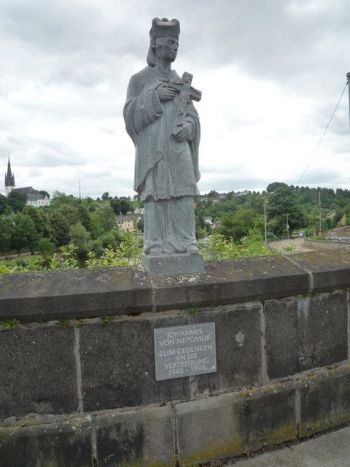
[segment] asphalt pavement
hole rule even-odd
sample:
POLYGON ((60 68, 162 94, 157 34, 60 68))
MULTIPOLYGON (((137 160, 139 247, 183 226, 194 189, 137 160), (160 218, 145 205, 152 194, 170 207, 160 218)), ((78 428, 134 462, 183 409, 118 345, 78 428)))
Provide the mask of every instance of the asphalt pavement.
POLYGON ((289 446, 273 451, 261 454, 249 459, 239 460, 227 465, 234 467, 350 467, 350 426, 297 444, 289 446))

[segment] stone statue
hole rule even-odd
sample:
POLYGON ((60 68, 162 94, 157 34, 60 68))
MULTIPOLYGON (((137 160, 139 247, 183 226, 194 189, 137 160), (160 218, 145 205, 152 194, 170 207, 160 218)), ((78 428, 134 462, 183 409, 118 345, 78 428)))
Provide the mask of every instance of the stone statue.
POLYGON ((201 93, 191 87, 192 74, 184 73, 182 80, 171 67, 177 56, 180 27, 179 20, 173 20, 154 18, 150 32, 150 44, 147 60, 148 66, 131 77, 127 93, 127 98, 124 110, 124 117, 127 131, 136 146, 135 174, 134 187, 144 202, 144 248, 145 258, 184 255, 199 256, 195 235, 194 197, 198 194, 197 182, 200 177, 198 166, 198 149, 200 138, 200 122, 192 101, 201 99, 201 93))

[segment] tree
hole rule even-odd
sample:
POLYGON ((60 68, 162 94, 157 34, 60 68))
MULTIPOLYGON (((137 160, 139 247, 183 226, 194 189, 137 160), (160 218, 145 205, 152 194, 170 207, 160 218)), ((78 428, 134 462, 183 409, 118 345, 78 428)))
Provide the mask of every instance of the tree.
POLYGON ((50 218, 50 224, 52 228, 52 239, 57 247, 68 244, 69 240, 69 225, 67 221, 63 215, 59 212, 50 213, 49 220, 50 218))
POLYGON ((26 194, 20 192, 12 191, 11 191, 8 196, 8 204, 12 209, 14 212, 18 212, 22 211, 27 202, 27 198, 26 194))
POLYGON ((93 230, 93 226, 92 221, 90 217, 89 212, 86 206, 82 204, 81 203, 78 207, 79 219, 81 223, 85 228, 87 231, 92 232, 93 230))
POLYGON ((286 183, 280 182, 273 182, 267 186, 266 191, 269 193, 273 193, 276 189, 281 188, 288 188, 288 185, 286 183))
POLYGON ((121 203, 118 197, 114 197, 110 202, 110 204, 113 210, 116 215, 120 215, 121 211, 121 203))
POLYGON ((4 213, 5 210, 8 205, 8 201, 7 197, 0 194, 0 215, 4 213))
POLYGON ((99 237, 104 234, 115 228, 116 228, 116 217, 114 212, 110 205, 103 203, 95 212, 91 213, 91 217, 94 228, 95 236, 99 237))
POLYGON ((82 259, 86 257, 88 250, 88 243, 91 237, 89 233, 81 223, 77 223, 71 226, 69 231, 70 235, 70 242, 79 249, 77 251, 78 256, 82 259))
POLYGON ((287 231, 287 213, 288 215, 288 223, 290 231, 297 228, 303 227, 305 224, 305 218, 301 207, 298 203, 298 199, 296 194, 291 187, 285 186, 280 186, 274 190, 269 199, 268 208, 268 217, 270 221, 269 224, 271 231, 276 235, 285 235, 287 231))
POLYGON ((79 205, 75 206, 71 204, 62 204, 59 208, 58 210, 64 217, 70 226, 75 224, 79 219, 79 210, 78 206, 79 205))
POLYGON ((243 208, 239 210, 232 214, 225 214, 222 218, 222 225, 218 232, 228 239, 232 238, 236 241, 240 240, 243 237, 247 236, 249 232, 254 226, 257 217, 255 212, 250 208, 243 208))
POLYGON ((103 193, 102 198, 101 196, 102 201, 110 201, 111 199, 111 197, 110 197, 108 192, 104 192, 106 193, 103 193))
POLYGON ((50 204, 50 209, 57 209, 61 207, 63 205, 69 205, 77 207, 78 206, 80 202, 79 198, 77 198, 71 195, 67 195, 64 193, 60 193, 62 192, 55 191, 53 195, 53 197, 50 204))
POLYGON ((13 220, 13 216, 8 216, 2 215, 4 216, 0 216, 0 251, 3 252, 8 251, 11 247, 11 240, 13 228, 14 221, 13 220))
POLYGON ((27 215, 22 213, 18 213, 14 219, 14 224, 11 237, 11 244, 16 250, 19 256, 22 249, 26 247, 30 249, 32 255, 36 246, 37 246, 38 236, 33 220, 27 215))
POLYGON ((122 214, 125 215, 129 212, 134 210, 133 206, 131 202, 128 198, 122 197, 120 199, 120 209, 122 214))
POLYGON ((45 209, 41 208, 35 208, 29 205, 26 205, 22 212, 27 215, 33 220, 34 224, 39 236, 48 238, 52 237, 52 228, 49 221, 49 214, 45 209))
POLYGON ((46 197, 50 199, 50 196, 48 192, 44 190, 40 190, 39 193, 44 197, 46 197))
POLYGON ((46 267, 49 265, 49 261, 52 256, 54 255, 55 245, 54 243, 47 238, 43 238, 38 241, 38 248, 39 252, 44 259, 44 263, 46 267))

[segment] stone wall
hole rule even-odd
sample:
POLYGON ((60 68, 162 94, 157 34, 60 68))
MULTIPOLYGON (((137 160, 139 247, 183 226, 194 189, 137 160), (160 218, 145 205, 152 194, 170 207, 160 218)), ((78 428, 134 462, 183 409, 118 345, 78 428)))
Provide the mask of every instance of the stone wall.
POLYGON ((118 268, 4 275, 0 279, 0 466, 43 466, 190 465, 237 455, 267 446, 308 436, 350 422, 349 296, 350 280, 350 251, 335 250, 272 257, 208 263, 204 274, 172 278, 151 279, 140 269, 118 268), (153 332, 156 328, 214 321, 216 329, 217 373, 160 381, 155 381, 153 332))

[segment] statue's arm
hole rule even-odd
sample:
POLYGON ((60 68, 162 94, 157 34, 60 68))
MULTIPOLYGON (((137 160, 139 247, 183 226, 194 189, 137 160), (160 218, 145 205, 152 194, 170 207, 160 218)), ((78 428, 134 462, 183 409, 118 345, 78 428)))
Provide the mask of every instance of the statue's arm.
POLYGON ((155 82, 146 86, 138 76, 133 76, 130 81, 127 93, 127 99, 125 104, 123 113, 127 131, 133 139, 138 134, 146 127, 159 118, 162 114, 162 109, 157 90, 159 83, 155 82))

